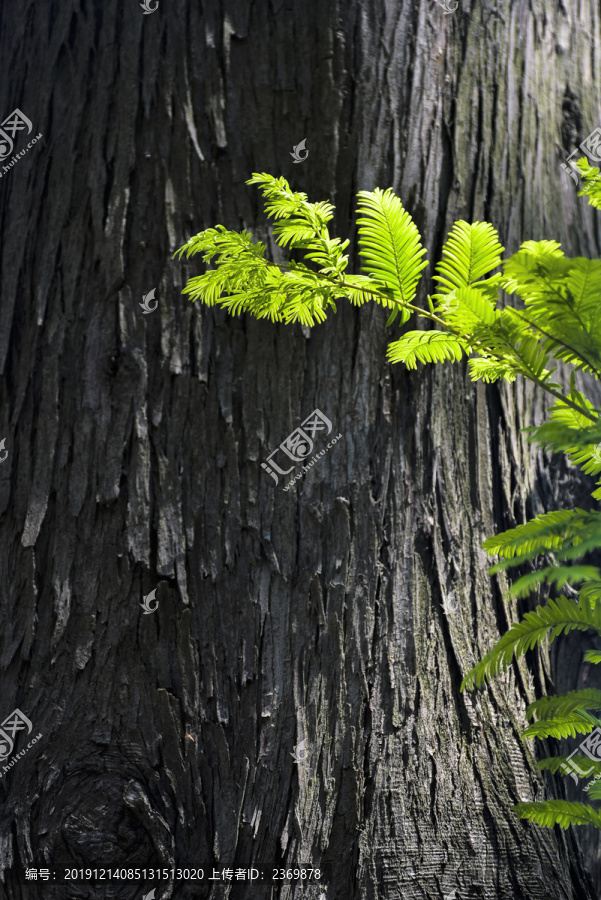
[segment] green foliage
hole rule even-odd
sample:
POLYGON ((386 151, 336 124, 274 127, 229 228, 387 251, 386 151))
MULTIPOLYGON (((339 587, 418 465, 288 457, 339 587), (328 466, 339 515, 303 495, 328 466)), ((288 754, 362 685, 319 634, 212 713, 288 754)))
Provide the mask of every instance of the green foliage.
MULTIPOLYGON (((551 512, 487 540, 483 549, 502 558, 490 572, 508 569, 546 554, 553 562, 517 580, 508 595, 522 598, 544 583, 552 588, 582 584, 575 596, 561 596, 525 615, 466 676, 462 687, 478 685, 498 672, 516 656, 575 627, 601 635, 601 576, 595 566, 561 564, 579 559, 601 546, 601 512, 578 509, 551 512)), ((598 312, 601 293, 601 260, 566 259, 555 242, 527 242, 505 265, 504 289, 522 298, 526 311, 518 313, 537 334, 543 352, 599 379, 601 367, 601 324, 598 312)), ((601 474, 601 413, 576 387, 572 371, 570 389, 564 394, 544 376, 539 382, 556 397, 547 422, 527 429, 529 440, 557 452, 564 452, 589 475, 601 474)), ((544 696, 528 707, 528 718, 537 718, 524 732, 524 737, 563 738, 591 732, 601 721, 589 711, 601 710, 601 690, 586 689, 557 696, 544 696)), ((519 804, 516 808, 518 815, 544 827, 589 824, 601 829, 601 817, 592 805, 553 800, 519 804)), ((596 208, 601 208, 601 185, 597 179, 599 171, 585 164, 580 166, 586 184, 582 192, 596 208)), ((586 771, 601 776, 601 763, 577 755, 571 758, 586 771)), ((541 759, 539 767, 556 773, 568 761, 566 756, 541 759)), ((596 780, 587 789, 591 800, 601 799, 601 784, 596 780)), ((595 664, 601 663, 600 651, 586 650, 583 660, 595 664)), ((601 499, 600 487, 593 492, 594 499, 601 499)))
POLYGON ((601 572, 597 567, 584 565, 576 566, 563 566, 555 564, 534 571, 525 575, 516 581, 508 592, 508 599, 526 597, 538 586, 545 583, 560 588, 567 584, 572 585, 585 581, 596 580, 601 580, 601 572))
MULTIPOLYGON (((578 509, 553 511, 539 516, 531 521, 487 539, 482 547, 491 554, 497 554, 507 560, 513 560, 517 557, 520 563, 542 552, 561 548, 565 540, 593 517, 599 521, 600 516, 578 509)), ((514 561, 503 568, 518 564, 514 561)), ((497 565, 497 570, 503 567, 497 565)))
POLYGON ((363 216, 357 220, 360 254, 367 264, 361 268, 374 280, 378 282, 404 307, 413 301, 421 272, 429 263, 420 259, 426 252, 421 244, 419 232, 411 217, 391 189, 384 191, 377 189, 373 192, 359 191, 359 212, 363 216))
MULTIPOLYGON (((596 776, 601 776, 601 761, 597 760, 591 760, 588 756, 584 756, 579 754, 570 754, 570 760, 583 771, 589 771, 596 776)), ((566 764, 568 760, 568 756, 552 756, 539 760, 536 764, 539 769, 545 771, 549 771, 555 774, 561 770, 566 764)))
MULTIPOLYGON (((601 635, 601 606, 597 606, 596 601, 582 596, 582 591, 577 601, 561 595, 544 606, 539 606, 533 611, 526 613, 521 622, 513 624, 492 650, 487 653, 479 663, 468 672, 463 681, 462 688, 480 686, 503 670, 511 661, 514 655, 522 655, 547 639, 551 642, 560 634, 575 629, 583 631, 594 630, 601 635)), ((565 735, 557 733, 557 737, 565 735)))
POLYGON ((585 789, 588 793, 589 799, 601 799, 601 782, 597 777, 593 782, 589 783, 585 789))
POLYGON ((499 266, 504 248, 500 244, 496 230, 491 224, 478 222, 469 224, 461 220, 454 223, 442 252, 441 260, 436 268, 438 274, 433 277, 445 289, 443 295, 436 295, 436 299, 441 298, 455 289, 465 287, 472 287, 480 290, 487 295, 488 299, 494 301, 498 294, 499 275, 481 281, 483 276, 499 266))
POLYGON ((214 229, 209 229, 190 239, 178 252, 190 256, 201 252, 206 263, 216 257, 217 268, 190 279, 184 290, 195 301, 199 299, 209 306, 221 305, 233 314, 250 311, 258 318, 268 318, 272 321, 291 322, 298 321, 309 326, 326 319, 326 307, 332 304, 332 289, 301 264, 291 264, 290 271, 282 272, 280 268, 264 259, 265 245, 253 243, 251 234, 229 232, 221 225, 214 229), (296 266, 303 271, 302 276, 295 273, 296 266))
POLYGON ((579 196, 586 196, 590 205, 598 209, 601 208, 601 179, 599 179, 599 168, 590 166, 588 159, 583 157, 575 163, 582 175, 585 183, 583 189, 579 192, 579 196))
POLYGON ((591 805, 580 803, 557 800, 552 801, 526 802, 517 804, 514 809, 519 816, 541 826, 550 827, 557 825, 565 829, 572 825, 591 824, 601 829, 601 816, 591 805))
POLYGON ((535 714, 541 719, 548 719, 558 716, 566 716, 584 710, 596 710, 601 709, 601 690, 589 688, 574 691, 558 696, 545 696, 530 704, 527 711, 529 717, 535 714))
POLYGON ((426 251, 421 246, 417 228, 397 197, 390 191, 362 192, 360 196, 359 247, 371 276, 347 275, 348 256, 343 253, 350 243, 330 237, 327 224, 333 217, 333 208, 329 202, 309 203, 305 193, 293 192, 286 179, 255 173, 247 183, 258 185, 266 201, 265 212, 278 221, 273 228, 274 237, 281 247, 305 251, 305 259, 316 268, 292 260, 284 265, 265 260, 266 245, 253 241, 250 233, 229 231, 222 225, 208 229, 193 237, 176 252, 176 256, 202 254, 205 264, 215 259, 217 268, 190 279, 184 290, 194 301, 199 300, 210 306, 219 305, 232 314, 249 313, 255 317, 288 324, 296 322, 309 326, 325 321, 329 309, 336 311, 335 299, 346 298, 356 305, 361 305, 371 299, 402 314, 401 321, 407 322, 410 312, 405 308, 413 298, 420 273, 428 263, 420 259, 426 251))
MULTIPOLYGON (((274 219, 273 234, 279 246, 304 252, 306 262, 273 263, 266 259, 266 245, 254 241, 250 233, 229 231, 222 225, 200 232, 176 252, 188 258, 197 253, 216 267, 189 279, 184 292, 210 306, 221 306, 233 314, 246 313, 276 322, 312 325, 322 322, 340 297, 358 306, 372 300, 392 310, 387 326, 398 316, 403 327, 413 312, 435 328, 407 331, 389 345, 387 359, 413 369, 422 364, 468 359, 470 378, 491 383, 502 379, 511 382, 522 374, 554 398, 545 423, 525 429, 529 440, 554 452, 562 452, 588 475, 601 476, 601 412, 575 385, 576 370, 601 378, 601 261, 566 257, 557 241, 525 241, 514 255, 505 260, 496 230, 487 222, 454 222, 432 277, 439 292, 427 297, 428 310, 414 304, 426 260, 418 229, 392 189, 358 193, 358 249, 364 275, 347 274, 349 241, 331 237, 327 227, 335 211, 329 202, 310 203, 305 193, 292 191, 286 179, 255 173, 247 183, 258 185, 266 201, 265 213, 274 219), (552 378, 558 363, 572 368, 569 391, 552 378), (503 301, 504 294, 514 297, 512 306, 503 301)), ((601 511, 575 508, 550 512, 486 540, 483 549, 499 558, 489 574, 532 563, 538 567, 517 579, 508 596, 524 598, 542 587, 549 592, 565 590, 524 615, 464 677, 461 689, 479 687, 505 669, 515 658, 573 630, 601 635, 601 570, 584 562, 573 564, 601 546, 601 511)), ((557 696, 542 696, 527 708, 531 721, 523 736, 558 739, 588 734, 601 723, 594 713, 601 709, 601 690, 586 689, 557 696)), ((589 824, 601 829, 601 817, 592 805, 551 800, 516 805, 517 815, 541 826, 589 824)), ((583 159, 577 163, 583 179, 582 194, 594 208, 601 208, 600 171, 583 159)), ((569 759, 558 754, 539 761, 539 768, 556 774, 569 759)), ((601 763, 576 755, 570 757, 582 770, 601 776, 601 763)), ((590 664, 601 664, 601 651, 587 649, 583 659, 590 664)), ((601 800, 601 781, 590 784, 589 798, 601 800)), ((592 497, 601 500, 601 478, 592 497)))
POLYGON ((594 717, 588 715, 584 712, 575 712, 564 716, 557 716, 547 720, 537 721, 533 723, 524 730, 523 737, 536 737, 540 739, 551 737, 559 738, 574 737, 578 734, 589 734, 595 727, 600 725, 601 721, 594 717))
POLYGON ((457 360, 461 359, 465 345, 457 336, 436 331, 410 331, 405 334, 403 339, 391 345, 388 352, 388 357, 391 362, 404 362, 409 369, 417 369, 416 360, 423 363, 432 362, 440 362, 448 359, 457 360))

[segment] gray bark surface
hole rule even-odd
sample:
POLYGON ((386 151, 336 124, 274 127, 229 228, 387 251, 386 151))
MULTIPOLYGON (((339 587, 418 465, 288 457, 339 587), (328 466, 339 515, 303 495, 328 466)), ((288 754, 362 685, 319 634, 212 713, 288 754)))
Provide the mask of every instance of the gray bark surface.
MULTIPOLYGON (((1 898, 142 896, 141 887, 72 888, 19 885, 14 871, 21 865, 246 867, 258 863, 290 869, 304 862, 331 871, 328 887, 161 886, 156 897, 288 898, 441 900, 456 888, 456 900, 587 900, 594 897, 574 835, 519 823, 510 806, 547 795, 534 766, 534 745, 519 739, 534 686, 522 664, 481 693, 459 693, 462 676, 492 645, 517 608, 504 604, 480 546, 486 537, 558 502, 559 487, 539 488, 546 461, 518 432, 542 416, 542 402, 526 385, 475 387, 459 364, 407 372, 386 362, 386 311, 340 303, 338 315, 310 332, 196 307, 180 294, 188 275, 204 271, 198 256, 185 265, 170 257, 189 236, 218 223, 267 237, 258 190, 243 183, 254 171, 283 174, 312 200, 329 199, 338 207, 332 234, 353 238, 356 191, 392 186, 416 220, 432 265, 454 220, 489 220, 510 254, 526 239, 556 238, 568 254, 599 255, 598 222, 559 165, 600 120, 598 67, 599 6, 591 2, 465 2, 449 16, 435 2, 164 2, 149 16, 132 0, 1 3, 0 114, 21 108, 44 138, 0 178, 0 429, 10 455, 0 467, 0 714, 20 708, 44 737, 0 780, 1 898), (317 407, 344 437, 287 494, 261 469, 261 462, 317 407), (159 308, 145 316, 138 304, 154 287, 159 308), (289 154, 305 138, 310 157, 297 166, 289 154), (145 616, 139 604, 155 588, 158 611, 145 616), (454 590, 460 609, 446 616, 441 604, 454 590), (297 764, 290 754, 302 740, 308 757, 297 764)), ((597 854, 597 837, 584 837, 588 857, 597 854)))

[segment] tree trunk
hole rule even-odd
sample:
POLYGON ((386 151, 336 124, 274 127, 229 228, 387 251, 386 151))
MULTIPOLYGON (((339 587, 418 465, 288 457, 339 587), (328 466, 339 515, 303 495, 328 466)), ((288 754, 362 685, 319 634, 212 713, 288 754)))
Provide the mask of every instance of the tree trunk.
MULTIPOLYGON (((501 6, 463 0, 451 15, 434 2, 167 3, 145 16, 137 0, 66 0, 35 5, 29 1, 2 8, 1 115, 20 108, 42 138, 0 178, 2 217, 0 359, 3 374, 0 425, 9 455, 0 467, 2 719, 18 707, 42 736, 0 779, 2 898, 47 897, 41 885, 22 887, 16 866, 131 867, 317 867, 328 874, 328 887, 303 883, 282 887, 160 885, 156 897, 200 897, 437 900, 457 889, 456 900, 593 897, 574 836, 517 822, 511 804, 546 795, 530 743, 521 742, 525 705, 535 695, 523 664, 482 692, 459 693, 461 678, 507 626, 508 614, 480 543, 488 536, 557 502, 557 484, 544 495, 536 481, 544 458, 526 445, 518 429, 541 418, 542 403, 527 386, 473 386, 461 365, 406 372, 385 362, 386 344, 399 333, 374 304, 358 310, 341 301, 338 315, 310 332, 195 307, 180 293, 187 277, 204 271, 199 256, 184 265, 170 257, 189 236, 218 223, 267 235, 258 190, 243 183, 255 171, 283 174, 312 200, 329 199, 337 205, 334 233, 354 240, 356 191, 393 186, 419 226, 433 268, 450 225, 458 218, 493 222, 509 255, 524 239, 556 238, 568 254, 599 255, 597 220, 559 164, 599 122, 599 90, 591 71, 601 37, 598 4, 508 0, 501 6), (260 465, 317 408, 342 438, 286 493, 260 465), (296 165, 289 154, 305 138, 309 157, 296 165), (153 288, 159 308, 147 315, 139 305, 153 288), (157 611, 145 615, 139 605, 156 588, 157 611), (445 615, 441 604, 454 593, 459 607, 445 615)), ((138 897, 141 888, 118 883, 93 896, 138 897)), ((58 886, 54 897, 89 897, 89 888, 58 886)))

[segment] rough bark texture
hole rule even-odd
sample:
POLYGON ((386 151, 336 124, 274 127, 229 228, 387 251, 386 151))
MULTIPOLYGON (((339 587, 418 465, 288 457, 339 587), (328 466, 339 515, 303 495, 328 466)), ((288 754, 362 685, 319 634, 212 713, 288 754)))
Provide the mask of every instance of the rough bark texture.
MULTIPOLYGON (((287 175, 295 188, 337 204, 336 233, 352 237, 356 190, 393 186, 414 216, 433 261, 454 219, 493 221, 509 253, 527 238, 557 238, 569 254, 598 255, 598 220, 580 199, 559 163, 601 120, 599 109, 599 6, 591 1, 506 0, 498 5, 462 0, 450 16, 432 1, 164 2, 148 16, 135 0, 1 1, 0 107, 3 117, 19 106, 45 137, 0 179, 3 238, 0 253, 0 429, 10 456, 0 467, 0 531, 2 718, 18 706, 44 736, 0 781, 2 898, 48 897, 48 889, 16 883, 15 864, 247 866, 254 863, 330 867, 327 900, 438 900, 455 889, 462 900, 592 898, 574 836, 519 823, 510 806, 545 793, 530 746, 519 739, 532 684, 515 670, 485 692, 459 694, 461 676, 492 644, 509 618, 480 546, 486 536, 558 501, 558 485, 536 486, 544 460, 518 434, 541 410, 528 387, 474 387, 460 365, 406 373, 385 363, 385 311, 341 304, 338 316, 310 333, 194 307, 180 293, 187 276, 203 266, 173 262, 170 255, 188 236, 217 223, 266 235, 258 191, 243 184, 254 170, 287 175), (317 407, 344 437, 286 494, 259 464, 317 407), (144 616, 139 603, 156 587, 159 611, 144 616), (160 306, 145 316, 138 303, 153 287, 160 306), (289 153, 305 137, 310 157, 296 166, 289 153), (441 603, 454 590, 461 608, 445 616, 441 603), (290 753, 303 740, 308 757, 297 765, 290 753)), ((270 888, 162 886, 157 897, 265 898, 270 888)), ((54 888, 50 896, 141 896, 139 888, 54 888)), ((270 895, 318 898, 321 888, 294 885, 270 895)))

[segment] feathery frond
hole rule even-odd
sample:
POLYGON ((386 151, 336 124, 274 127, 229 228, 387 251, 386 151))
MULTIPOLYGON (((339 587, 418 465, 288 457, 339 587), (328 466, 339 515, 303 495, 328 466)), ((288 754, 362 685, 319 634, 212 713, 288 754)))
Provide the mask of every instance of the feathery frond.
POLYGON ((591 166, 587 157, 583 157, 576 162, 576 165, 580 171, 584 183, 582 188, 579 192, 579 196, 585 196, 591 206, 601 210, 601 181, 599 168, 591 166))
POLYGON ((507 595, 509 599, 526 597, 537 587, 542 584, 549 584, 561 589, 566 584, 571 585, 595 579, 601 579, 601 571, 595 566, 563 566, 554 564, 524 575, 513 584, 507 595))
POLYGON ((421 271, 429 264, 421 259, 426 252, 421 244, 419 232, 413 220, 391 188, 383 191, 377 187, 373 192, 360 191, 358 209, 360 216, 357 220, 359 252, 365 263, 361 268, 372 278, 391 290, 397 303, 404 305, 414 299, 421 271))
POLYGON ((577 769, 575 770, 586 774, 586 776, 593 775, 601 775, 601 760, 594 760, 586 756, 579 754, 571 754, 568 756, 555 756, 547 757, 536 762, 537 767, 542 771, 549 771, 555 774, 565 774, 566 765, 569 769, 571 764, 577 769))
POLYGON ((601 829, 601 816, 592 806, 588 804, 558 800, 549 801, 529 802, 518 803, 513 808, 520 818, 527 819, 535 824, 546 827, 557 825, 565 829, 572 825, 578 825, 591 824, 601 829))
POLYGON ((442 362, 449 359, 455 361, 461 359, 464 348, 462 342, 454 335, 436 331, 411 331, 405 333, 401 339, 389 345, 387 355, 390 362, 404 362, 408 369, 417 369, 417 361, 424 363, 433 362, 442 362))
POLYGON ((601 721, 585 712, 574 712, 562 716, 558 716, 533 722, 523 731, 522 738, 535 737, 541 739, 553 737, 558 739, 577 736, 575 734, 587 734, 600 725, 601 721))
POLYGON ((503 248, 500 243, 496 229, 488 223, 476 222, 471 224, 461 220, 455 222, 442 249, 442 257, 436 268, 437 274, 432 277, 438 281, 446 294, 455 289, 467 287, 480 287, 483 292, 488 292, 491 302, 498 294, 499 277, 482 280, 485 275, 500 265, 503 248))
POLYGON ((547 638, 552 642, 559 634, 576 629, 583 631, 593 630, 601 635, 601 605, 591 604, 581 593, 577 602, 562 595, 555 599, 550 599, 547 605, 539 606, 533 611, 526 613, 522 621, 512 625, 506 633, 478 664, 469 671, 463 680, 461 688, 479 686, 496 675, 508 666, 514 654, 521 655, 547 638))
POLYGON ((572 510, 558 510, 543 514, 528 522, 487 539, 482 546, 489 554, 498 554, 507 559, 515 558, 519 554, 520 562, 537 554, 559 548, 570 530, 574 531, 581 525, 589 524, 594 515, 576 507, 572 510))
POLYGON ((540 719, 547 719, 557 716, 568 715, 583 710, 590 710, 601 709, 601 690, 593 688, 586 688, 555 696, 545 696, 528 705, 527 714, 529 718, 535 715, 540 719))
MULTIPOLYGON (((546 422, 525 430, 529 441, 565 455, 585 473, 599 478, 592 498, 601 500, 601 412, 575 385, 576 370, 601 378, 601 261, 566 257, 557 241, 525 241, 514 255, 502 261, 503 248, 492 224, 454 222, 433 275, 440 291, 428 299, 428 310, 419 310, 413 303, 426 260, 417 226, 391 188, 358 193, 358 244, 364 275, 347 274, 349 241, 330 236, 328 229, 335 208, 327 201, 311 203, 304 192, 294 192, 284 178, 256 172, 247 183, 257 185, 265 198, 265 213, 274 219, 273 234, 280 247, 304 251, 305 262, 273 263, 266 260, 266 247, 245 231, 238 234, 219 224, 192 237, 174 254, 180 258, 201 254, 204 263, 216 267, 189 279, 183 293, 210 306, 219 305, 232 314, 246 313, 275 322, 309 325, 323 322, 339 297, 359 306, 371 300, 392 311, 387 326, 399 316, 403 326, 415 311, 439 329, 408 331, 388 347, 388 359, 416 369, 417 363, 457 361, 467 354, 470 378, 490 383, 524 376, 555 398, 546 422), (559 364, 571 366, 570 389, 552 378, 559 364), (500 290, 515 296, 517 302, 498 307, 500 290)), ((549 512, 488 539, 482 546, 499 560, 488 570, 493 575, 545 556, 544 566, 515 580, 508 598, 523 598, 544 585, 545 592, 566 591, 524 615, 466 675, 460 688, 480 686, 507 667, 513 659, 574 629, 601 634, 601 570, 583 561, 587 553, 601 549, 601 511, 576 508, 549 512)), ((542 759, 538 768, 555 773, 601 776, 601 761, 582 757, 599 743, 601 690, 588 688, 557 696, 542 696, 528 707, 528 718, 535 717, 522 736, 559 739, 588 733, 579 753, 542 759)), ((591 805, 553 801, 517 804, 519 816, 542 826, 589 824, 601 829, 601 817, 591 805)), ((580 193, 593 206, 601 209, 601 175, 584 158, 577 163, 584 185, 580 193)), ((583 661, 601 664, 601 650, 587 649, 583 661)), ((601 780, 587 785, 590 799, 601 798, 601 780)))

